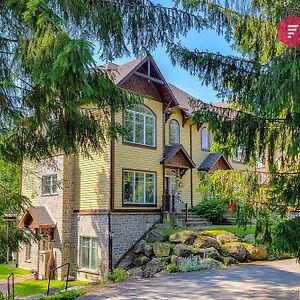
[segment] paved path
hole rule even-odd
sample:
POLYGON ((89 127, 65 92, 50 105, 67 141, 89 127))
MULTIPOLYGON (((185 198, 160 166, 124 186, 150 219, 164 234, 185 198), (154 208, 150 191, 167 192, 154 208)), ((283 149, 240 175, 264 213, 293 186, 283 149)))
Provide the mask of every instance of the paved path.
POLYGON ((78 299, 83 300, 110 299, 118 300, 129 299, 147 299, 151 300, 162 299, 190 299, 209 300, 207 299, 229 300, 238 299, 242 300, 255 299, 263 300, 270 299, 278 299, 299 300, 300 282, 300 267, 295 260, 283 260, 274 262, 267 262, 259 264, 251 264, 236 266, 225 269, 175 274, 158 275, 157 277, 125 282, 83 296, 78 299))
MULTIPOLYGON (((15 283, 21 282, 27 280, 33 279, 33 275, 31 274, 26 274, 28 275, 24 275, 16 277, 15 278, 15 283)), ((0 282, 0 292, 2 292, 7 293, 7 289, 8 287, 7 283, 7 279, 1 279, 0 282)))

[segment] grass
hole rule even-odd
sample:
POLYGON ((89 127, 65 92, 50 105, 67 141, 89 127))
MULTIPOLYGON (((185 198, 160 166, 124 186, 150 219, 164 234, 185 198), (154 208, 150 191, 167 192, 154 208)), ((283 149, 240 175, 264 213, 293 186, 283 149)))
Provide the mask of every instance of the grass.
POLYGON ((23 269, 19 268, 18 268, 4 264, 0 264, 0 279, 7 279, 8 276, 12 273, 14 273, 15 277, 16 277, 29 274, 32 273, 28 270, 23 269))
MULTIPOLYGON (((47 290, 48 282, 47 280, 26 280, 19 283, 16 283, 15 288, 16 294, 19 296, 27 296, 35 294, 45 294, 47 290)), ((51 280, 50 288, 56 288, 62 291, 65 287, 65 283, 64 281, 56 280, 51 280)), ((68 287, 77 286, 84 286, 88 284, 86 281, 73 281, 69 282, 68 287)))
POLYGON ((223 226, 215 226, 208 228, 210 229, 206 231, 209 232, 217 234, 223 233, 230 232, 236 235, 244 236, 250 234, 254 234, 255 232, 255 225, 250 225, 245 228, 243 227, 239 227, 236 225, 227 225, 223 226))

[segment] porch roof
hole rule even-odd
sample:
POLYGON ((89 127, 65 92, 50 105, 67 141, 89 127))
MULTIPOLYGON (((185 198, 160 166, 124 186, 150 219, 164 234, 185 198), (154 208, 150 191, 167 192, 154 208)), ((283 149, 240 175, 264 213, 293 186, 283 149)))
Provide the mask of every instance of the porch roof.
POLYGON ((24 214, 20 221, 18 225, 18 227, 22 228, 25 227, 37 229, 37 228, 44 229, 49 229, 54 228, 56 227, 56 223, 54 222, 47 209, 45 206, 38 206, 30 208, 29 208, 24 214))
POLYGON ((200 171, 214 171, 218 169, 228 170, 232 170, 233 169, 229 162, 228 161, 224 156, 223 154, 219 153, 215 152, 217 153, 210 153, 199 166, 198 169, 200 171))

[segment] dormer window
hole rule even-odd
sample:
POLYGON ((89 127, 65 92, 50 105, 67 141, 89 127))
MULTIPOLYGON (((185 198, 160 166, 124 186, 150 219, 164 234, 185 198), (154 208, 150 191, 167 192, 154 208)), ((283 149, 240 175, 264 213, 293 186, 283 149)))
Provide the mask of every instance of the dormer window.
POLYGON ((174 119, 170 121, 169 134, 169 144, 179 144, 180 142, 180 130, 179 123, 175 120, 174 119))
POLYGON ((138 105, 133 108, 125 111, 124 118, 124 126, 127 131, 127 133, 124 139, 125 142, 145 146, 154 147, 156 146, 155 141, 155 127, 156 117, 154 113, 150 109, 143 105, 138 105))
POLYGON ((208 128, 202 128, 201 133, 201 149, 205 151, 210 151, 210 135, 208 130, 206 129, 208 128))

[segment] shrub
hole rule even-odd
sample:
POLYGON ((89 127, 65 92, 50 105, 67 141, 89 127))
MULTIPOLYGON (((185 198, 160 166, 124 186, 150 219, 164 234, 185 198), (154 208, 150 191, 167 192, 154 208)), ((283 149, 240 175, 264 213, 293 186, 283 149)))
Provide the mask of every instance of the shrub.
POLYGON ((166 268, 169 273, 174 273, 178 272, 178 268, 176 264, 175 263, 171 263, 167 265, 167 268, 166 268))
POLYGON ((182 263, 179 265, 178 269, 182 272, 186 272, 195 271, 204 270, 209 268, 209 265, 205 262, 198 256, 189 256, 191 257, 184 258, 182 263))
POLYGON ((222 222, 223 214, 227 212, 227 207, 226 203, 218 199, 211 199, 209 200, 205 200, 196 205, 193 209, 196 213, 212 222, 214 224, 219 224, 222 222))
POLYGON ((125 280, 126 279, 128 274, 126 270, 119 268, 117 268, 113 270, 112 273, 108 273, 106 276, 106 280, 117 282, 121 282, 125 280))
POLYGON ((0 291, 0 300, 12 300, 13 298, 9 296, 8 295, 3 293, 0 291))

